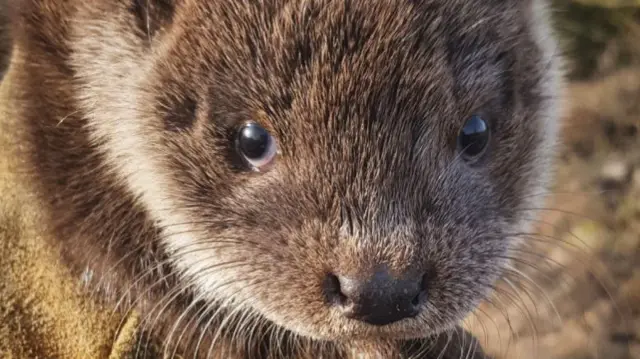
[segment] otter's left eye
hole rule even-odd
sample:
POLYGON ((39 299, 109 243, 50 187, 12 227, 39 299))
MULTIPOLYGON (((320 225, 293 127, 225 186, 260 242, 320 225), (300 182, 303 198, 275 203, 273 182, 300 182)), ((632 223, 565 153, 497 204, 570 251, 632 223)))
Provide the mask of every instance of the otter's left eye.
POLYGON ((470 161, 475 160, 483 154, 489 142, 490 136, 490 130, 487 122, 480 115, 474 115, 465 123, 458 136, 458 150, 462 151, 462 155, 465 160, 470 161))
POLYGON ((250 123, 243 126, 238 133, 237 142, 237 148, 240 154, 253 169, 259 171, 266 170, 273 161, 277 153, 275 140, 264 128, 255 123, 250 123))

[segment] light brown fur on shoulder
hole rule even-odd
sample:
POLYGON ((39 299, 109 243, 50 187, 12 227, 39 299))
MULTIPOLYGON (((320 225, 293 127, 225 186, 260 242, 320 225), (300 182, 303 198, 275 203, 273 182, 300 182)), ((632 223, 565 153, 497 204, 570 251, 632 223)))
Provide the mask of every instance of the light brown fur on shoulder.
MULTIPOLYGON (((10 70, 0 83, 0 357, 20 359, 35 358, 104 358, 123 359, 135 351, 136 328, 120 327, 120 323, 135 323, 135 312, 126 318, 95 302, 92 298, 87 296, 80 281, 59 263, 58 249, 45 239, 48 234, 42 223, 44 214, 40 204, 25 181, 25 161, 21 155, 24 144, 20 142, 21 118, 19 106, 14 106, 17 90, 12 81, 16 72, 10 70)), ((15 51, 13 60, 17 62, 22 53, 15 51)))
POLYGON ((362 354, 374 358, 436 358, 443 349, 466 350, 470 340, 446 342, 459 323, 491 290, 532 218, 532 211, 550 179, 549 165, 554 154, 561 85, 559 62, 540 0, 479 1, 289 0, 250 1, 158 0, 12 0, 12 32, 19 52, 12 57, 12 104, 18 108, 24 134, 23 153, 37 199, 45 204, 44 227, 71 274, 84 282, 102 306, 141 313, 140 330, 166 352, 228 358, 352 358, 362 354), (253 168, 238 136, 248 121, 263 129, 272 142, 274 159, 268 168, 253 168), (459 143, 470 120, 486 124, 487 148, 471 157, 459 143), (404 290, 417 295, 397 313, 387 313, 368 303, 369 296, 392 308, 404 290))

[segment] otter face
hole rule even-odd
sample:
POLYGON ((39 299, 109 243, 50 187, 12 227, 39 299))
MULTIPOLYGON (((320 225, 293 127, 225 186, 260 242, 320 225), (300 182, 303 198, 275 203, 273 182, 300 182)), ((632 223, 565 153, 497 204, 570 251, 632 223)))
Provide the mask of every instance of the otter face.
POLYGON ((110 164, 161 229, 161 241, 175 268, 199 299, 268 320, 295 333, 320 339, 411 338, 428 336, 461 320, 488 294, 528 221, 547 180, 556 128, 557 63, 537 1, 345 1, 217 2, 186 0, 149 12, 139 31, 113 37, 114 32, 136 19, 128 12, 105 19, 97 9, 81 9, 74 49, 77 74, 85 89, 79 99, 89 115, 89 129, 110 164))

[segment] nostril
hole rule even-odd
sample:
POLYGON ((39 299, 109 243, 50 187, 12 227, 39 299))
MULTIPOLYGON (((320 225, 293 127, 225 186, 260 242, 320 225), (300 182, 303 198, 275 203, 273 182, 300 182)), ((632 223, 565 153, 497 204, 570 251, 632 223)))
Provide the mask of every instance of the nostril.
POLYGON ((419 293, 419 294, 412 299, 411 304, 416 307, 420 305, 422 301, 422 292, 419 293))
POLYGON ((411 304, 416 307, 424 304, 427 300, 430 287, 431 276, 430 273, 425 273, 422 277, 420 285, 418 294, 412 299, 411 304))
POLYGON ((323 283, 323 289, 326 300, 331 304, 336 305, 344 305, 347 299, 345 295, 342 293, 339 278, 333 274, 329 273, 325 276, 323 283))

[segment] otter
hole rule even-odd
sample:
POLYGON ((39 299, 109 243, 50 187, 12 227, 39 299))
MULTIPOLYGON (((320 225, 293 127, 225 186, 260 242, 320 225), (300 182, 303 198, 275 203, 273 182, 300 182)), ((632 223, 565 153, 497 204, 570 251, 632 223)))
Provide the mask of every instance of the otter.
POLYGON ((158 340, 162 353, 222 358, 437 358, 445 349, 431 350, 443 338, 450 339, 461 321, 488 296, 534 217, 533 213, 552 177, 551 163, 556 150, 562 83, 561 63, 548 21, 546 0, 338 0, 208 0, 12 0, 11 9, 15 102, 24 121, 24 154, 34 191, 46 206, 47 226, 69 268, 87 283, 95 296, 120 310, 141 312, 147 341, 158 340))

